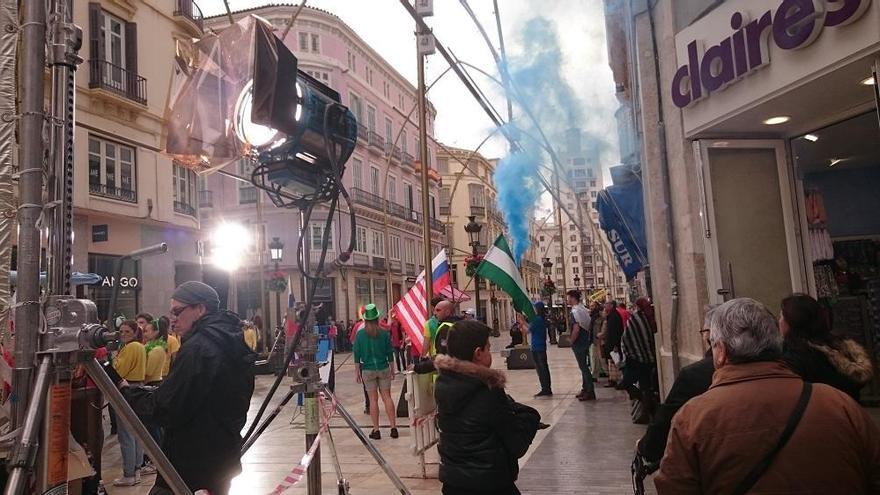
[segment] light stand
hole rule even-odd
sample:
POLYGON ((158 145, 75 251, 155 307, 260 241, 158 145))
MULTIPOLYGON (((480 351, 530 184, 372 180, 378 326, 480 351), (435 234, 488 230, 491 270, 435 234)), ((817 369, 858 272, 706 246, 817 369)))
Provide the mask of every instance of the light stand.
MULTIPOLYGON (((472 255, 475 257, 479 255, 480 237, 480 233, 483 226, 477 221, 474 215, 468 216, 469 221, 464 228, 468 234, 470 239, 470 245, 472 248, 472 255)), ((480 311, 480 277, 476 272, 474 273, 475 293, 475 311, 477 321, 485 321, 481 318, 480 311)))

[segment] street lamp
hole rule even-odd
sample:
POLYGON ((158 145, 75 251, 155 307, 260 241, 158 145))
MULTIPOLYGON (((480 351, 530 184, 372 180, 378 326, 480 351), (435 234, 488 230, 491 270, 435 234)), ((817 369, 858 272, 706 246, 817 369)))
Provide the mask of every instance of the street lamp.
POLYGON ((575 288, 576 290, 580 290, 580 289, 579 285, 581 280, 578 274, 575 274, 574 278, 574 282, 575 288))
MULTIPOLYGON (((475 215, 468 216, 469 221, 464 228, 469 236, 472 253, 475 259, 478 255, 478 249, 480 245, 480 233, 483 226, 476 219, 475 215)), ((476 317, 478 321, 483 321, 480 314, 480 279, 478 274, 474 272, 475 294, 475 299, 476 317)))
MULTIPOLYGON (((552 270, 553 264, 549 257, 545 257, 542 264, 546 278, 544 283, 545 287, 549 287, 553 285, 552 278, 552 270)), ((548 298, 548 306, 552 307, 553 302, 553 298, 552 294, 548 292, 547 296, 548 298)))
MULTIPOLYGON (((274 237, 268 245, 270 253, 270 259, 274 264, 275 273, 279 271, 279 264, 283 257, 283 250, 284 246, 279 237, 274 237)), ((279 329, 281 326, 281 306, 280 291, 275 291, 276 307, 276 325, 279 329)))

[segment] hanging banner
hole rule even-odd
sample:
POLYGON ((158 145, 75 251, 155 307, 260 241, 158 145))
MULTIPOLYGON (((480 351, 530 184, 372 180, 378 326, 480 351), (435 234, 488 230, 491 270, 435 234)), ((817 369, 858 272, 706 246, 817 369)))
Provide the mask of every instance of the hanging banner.
POLYGON ((630 280, 648 264, 644 217, 644 206, 641 182, 636 179, 627 183, 610 186, 599 193, 596 206, 599 218, 600 226, 605 232, 617 260, 627 279, 630 280))

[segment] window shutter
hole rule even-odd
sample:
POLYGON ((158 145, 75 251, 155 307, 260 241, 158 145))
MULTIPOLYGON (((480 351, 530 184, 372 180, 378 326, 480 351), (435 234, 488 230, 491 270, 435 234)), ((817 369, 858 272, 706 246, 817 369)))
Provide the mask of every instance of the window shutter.
POLYGON ((125 49, 126 65, 125 69, 134 75, 138 74, 138 55, 137 24, 135 23, 127 22, 125 36, 126 45, 125 49))
POLYGON ((93 2, 89 4, 89 26, 90 56, 92 60, 105 60, 104 50, 105 46, 101 28, 103 24, 103 15, 100 3, 93 2))

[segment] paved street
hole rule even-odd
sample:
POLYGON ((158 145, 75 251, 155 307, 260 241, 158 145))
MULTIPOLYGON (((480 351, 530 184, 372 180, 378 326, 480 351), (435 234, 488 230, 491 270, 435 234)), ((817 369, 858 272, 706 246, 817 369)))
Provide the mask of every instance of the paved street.
MULTIPOLYGON (((538 409, 552 428, 539 432, 528 454, 522 459, 519 484, 524 494, 631 494, 629 469, 632 447, 643 427, 630 424, 628 404, 623 393, 600 388, 598 402, 581 404, 573 396, 579 388, 577 367, 570 350, 552 347, 549 352, 555 395, 551 398, 536 399, 531 396, 538 390, 536 373, 532 370, 508 371, 510 393, 517 399, 538 409)), ((296 407, 288 406, 244 458, 244 472, 234 480, 232 493, 237 494, 269 493, 301 457, 305 448, 300 415, 292 421, 296 407)), ((358 495, 386 495, 393 492, 392 484, 342 420, 333 421, 332 433, 338 449, 343 473, 351 481, 351 492, 358 495)), ((435 448, 426 455, 428 479, 422 479, 418 458, 411 455, 409 430, 403 426, 400 439, 390 440, 387 428, 377 445, 414 495, 438 494, 440 490, 437 474, 439 461, 435 448)), ((353 367, 348 354, 343 354, 338 364, 337 390, 340 399, 364 429, 369 429, 369 417, 363 413, 362 391, 353 378, 353 367)), ((122 473, 117 441, 114 435, 107 441, 104 476, 111 494, 147 494, 153 478, 147 477, 142 485, 132 488, 114 488, 109 483, 122 473)), ((324 493, 335 493, 335 475, 329 453, 325 448, 322 455, 324 493)), ((271 376, 259 376, 251 413, 255 413, 271 382, 271 376)), ((495 353, 493 367, 504 368, 504 362, 497 353, 506 344, 506 337, 493 341, 495 353)), ((394 397, 398 397, 402 379, 398 378, 393 385, 394 397)), ((298 486, 286 493, 305 494, 304 487, 298 486)), ((282 389, 277 395, 278 400, 284 395, 282 389)))

